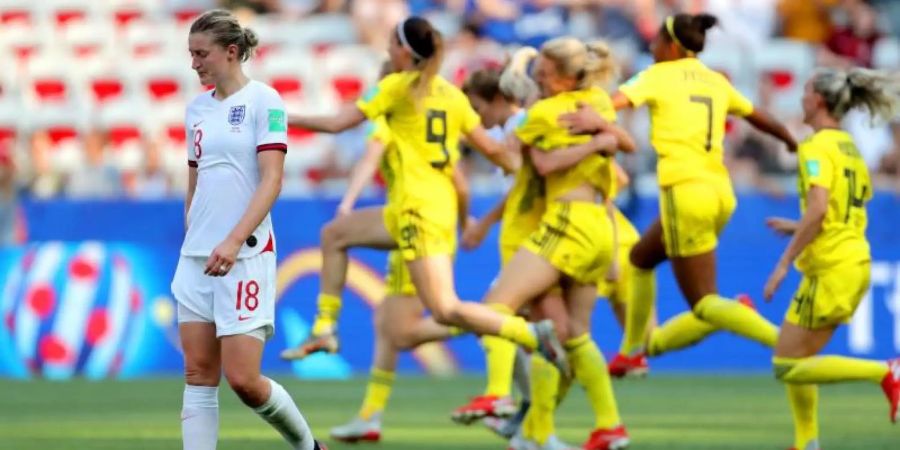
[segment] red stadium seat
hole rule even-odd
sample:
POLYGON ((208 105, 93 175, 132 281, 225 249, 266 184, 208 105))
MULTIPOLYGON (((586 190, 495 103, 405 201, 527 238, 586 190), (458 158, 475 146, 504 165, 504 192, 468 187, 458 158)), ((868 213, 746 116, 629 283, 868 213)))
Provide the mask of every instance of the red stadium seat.
POLYGON ((102 103, 117 99, 124 93, 124 84, 122 80, 112 77, 98 77, 91 81, 91 88, 95 102, 102 103))
POLYGON ((68 140, 79 138, 79 132, 74 126, 68 125, 55 125, 45 129, 54 148, 58 147, 59 145, 68 140))
POLYGON ((117 149, 128 143, 138 141, 143 137, 140 129, 137 125, 131 124, 117 124, 107 129, 107 137, 114 150, 117 149))
POLYGON ((55 102, 62 101, 67 97, 68 91, 65 81, 61 79, 49 78, 40 78, 32 80, 32 88, 36 96, 40 101, 47 102, 55 102))
POLYGON ((0 11, 0 24, 6 26, 15 22, 26 23, 30 23, 33 19, 29 10, 25 9, 20 9, 11 8, 0 11))
POLYGON ((283 76, 278 76, 269 79, 271 86, 283 96, 301 96, 303 93, 303 81, 297 77, 283 76))
POLYGON ((815 57, 813 48, 807 44, 788 40, 776 39, 767 43, 765 51, 754 54, 753 58, 757 69, 756 73, 765 77, 771 82, 774 88, 774 107, 780 113, 791 115, 798 113, 803 92, 803 83, 811 74, 815 65, 815 57))
POLYGON ((375 84, 382 59, 371 49, 361 46, 346 46, 334 48, 323 56, 322 68, 327 82, 330 86, 332 96, 342 103, 356 100, 366 88, 375 84))

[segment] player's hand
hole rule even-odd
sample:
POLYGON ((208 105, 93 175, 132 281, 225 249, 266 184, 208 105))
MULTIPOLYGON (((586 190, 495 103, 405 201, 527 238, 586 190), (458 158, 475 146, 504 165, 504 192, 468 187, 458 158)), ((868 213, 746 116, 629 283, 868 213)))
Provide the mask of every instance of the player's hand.
POLYGON ((769 277, 764 289, 764 298, 766 302, 770 302, 778 288, 784 280, 788 272, 788 268, 785 264, 779 263, 775 268, 769 277))
POLYGON ((353 208, 353 206, 342 202, 343 203, 340 203, 336 211, 336 217, 343 217, 348 215, 352 212, 353 208))
POLYGON ((577 105, 577 111, 563 114, 559 118, 559 124, 567 129, 570 134, 578 135, 579 134, 593 134, 605 128, 608 124, 594 109, 583 103, 579 102, 577 105))
POLYGON ((467 220, 463 230, 462 239, 462 245, 464 249, 471 250, 479 247, 487 235, 488 227, 484 226, 483 222, 471 217, 470 216, 467 220))
POLYGON ((770 217, 766 219, 766 225, 780 235, 785 236, 791 236, 796 230, 799 223, 795 220, 777 217, 770 217))
POLYGON ((204 274, 211 276, 225 276, 231 269, 236 261, 237 255, 244 241, 235 242, 232 238, 227 238, 215 248, 208 259, 205 267, 204 274))
POLYGON ((601 133, 594 136, 592 140, 593 145, 595 145, 598 153, 608 156, 612 156, 616 154, 619 146, 617 137, 610 133, 601 133))

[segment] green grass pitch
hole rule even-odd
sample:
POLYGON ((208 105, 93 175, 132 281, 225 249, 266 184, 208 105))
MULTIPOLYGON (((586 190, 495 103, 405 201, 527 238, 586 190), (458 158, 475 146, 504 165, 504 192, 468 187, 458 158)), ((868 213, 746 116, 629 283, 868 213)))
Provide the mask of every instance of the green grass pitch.
MULTIPOLYGON (((140 381, 114 382, 73 381, 65 383, 0 381, 0 450, 63 449, 92 450, 180 449, 180 410, 182 383, 176 378, 140 381)), ((632 449, 655 450, 745 449, 750 450, 785 450, 792 442, 790 415, 782 387, 767 377, 660 375, 648 379, 617 382, 615 386, 623 416, 633 437, 632 449)), ((477 376, 442 379, 402 377, 397 380, 385 421, 382 443, 349 445, 326 441, 332 450, 359 448, 399 450, 506 449, 505 443, 479 425, 460 427, 449 421, 449 412, 479 390, 483 383, 477 376)), ((878 387, 866 384, 823 386, 820 397, 820 415, 824 450, 900 450, 900 426, 894 427, 887 420, 887 405, 878 387)), ((359 380, 344 382, 307 382, 278 377, 295 398, 319 437, 326 437, 330 427, 341 423, 355 414, 366 384, 359 380)), ((240 404, 232 392, 224 387, 220 393, 220 450, 286 449, 276 432, 240 404)), ((558 416, 558 433, 570 443, 582 443, 592 426, 592 416, 582 391, 574 387, 558 416)))

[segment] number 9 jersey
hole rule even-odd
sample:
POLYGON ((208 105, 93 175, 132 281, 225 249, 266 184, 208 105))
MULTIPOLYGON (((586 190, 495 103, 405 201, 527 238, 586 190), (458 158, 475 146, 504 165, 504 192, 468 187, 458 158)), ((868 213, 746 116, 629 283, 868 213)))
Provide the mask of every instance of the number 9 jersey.
POLYGON ((480 125, 480 119, 461 90, 438 75, 433 78, 425 95, 418 99, 414 98, 414 86, 420 75, 416 70, 388 75, 357 102, 358 109, 373 122, 384 116, 392 138, 393 191, 398 194, 385 209, 385 227, 398 244, 404 260, 411 260, 430 255, 455 253, 457 214, 457 195, 451 178, 459 156, 459 142, 461 136, 469 133, 480 125))
POLYGON ((872 197, 872 189, 867 167, 850 135, 843 130, 825 129, 818 132, 800 144, 798 149, 799 159, 799 172, 798 176, 801 211, 806 212, 806 195, 812 186, 822 187, 829 192, 828 209, 820 232, 812 243, 808 245, 797 259, 797 269, 804 273, 816 273, 841 264, 850 264, 870 261, 870 249, 865 233, 867 222, 866 204, 872 197))

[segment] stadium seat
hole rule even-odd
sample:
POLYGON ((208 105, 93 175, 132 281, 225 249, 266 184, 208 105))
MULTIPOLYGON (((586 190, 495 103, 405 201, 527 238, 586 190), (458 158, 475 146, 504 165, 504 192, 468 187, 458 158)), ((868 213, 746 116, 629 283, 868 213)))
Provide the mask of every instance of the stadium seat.
POLYGON ((161 2, 154 0, 106 0, 109 15, 112 19, 117 28, 126 28, 138 21, 157 15, 161 8, 161 2))
POLYGON ((19 21, 8 23, 3 25, 0 31, 0 56, 7 60, 14 60, 20 65, 24 64, 38 54, 46 46, 44 36, 52 35, 49 31, 35 22, 23 22, 19 21))
POLYGON ((135 92, 145 96, 154 101, 170 100, 176 98, 186 98, 192 95, 196 90, 189 87, 188 81, 192 74, 188 62, 177 62, 163 55, 156 57, 151 57, 134 61, 130 68, 130 82, 135 92))
POLYGON ((92 18, 91 20, 82 20, 68 25, 62 32, 60 37, 62 42, 71 56, 79 59, 95 57, 108 54, 109 49, 116 38, 111 24, 107 21, 92 18))
POLYGON ((25 24, 33 23, 40 12, 36 10, 37 4, 34 0, 4 0, 2 9, 0 7, 0 24, 4 27, 8 26, 14 23, 25 24))
POLYGON ((137 59, 160 56, 165 54, 169 49, 170 44, 174 41, 173 35, 176 33, 176 27, 174 23, 170 21, 166 21, 144 20, 142 19, 131 22, 122 35, 121 45, 122 49, 130 58, 137 59))
POLYGON ((800 103, 806 78, 810 76, 815 65, 815 57, 813 49, 807 44, 784 39, 774 39, 766 45, 766 51, 754 54, 754 62, 760 76, 765 76, 771 81, 776 91, 774 98, 774 106, 778 111, 788 114, 793 114, 799 111, 801 107, 800 103))
POLYGON ((306 51, 293 50, 289 51, 279 51, 272 54, 255 67, 254 77, 268 84, 278 91, 287 104, 294 105, 319 101, 322 96, 320 66, 314 55, 306 51))
POLYGON ((324 73, 326 86, 330 88, 333 96, 340 102, 354 101, 370 86, 376 84, 382 60, 386 59, 368 47, 362 46, 341 46, 329 50, 323 57, 322 68, 324 73))
POLYGON ((143 152, 145 139, 148 139, 148 129, 145 124, 148 114, 148 107, 139 100, 129 99, 124 99, 106 106, 99 114, 97 128, 103 135, 106 146, 106 154, 112 164, 123 172, 132 172, 138 170, 143 162, 144 156, 143 152))
POLYGON ((30 116, 34 119, 30 131, 45 133, 49 141, 48 156, 51 170, 58 174, 67 174, 79 169, 84 164, 83 143, 88 127, 88 116, 83 109, 71 104, 62 104, 45 106, 30 111, 30 116))
POLYGON ((24 96, 27 103, 33 105, 52 103, 58 104, 73 101, 75 94, 73 90, 71 73, 68 69, 74 63, 64 54, 56 51, 42 53, 28 62, 26 74, 27 80, 23 87, 24 96))
POLYGON ((900 38, 889 36, 884 36, 876 44, 873 51, 873 65, 875 69, 895 70, 900 69, 900 38))

